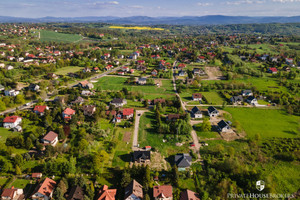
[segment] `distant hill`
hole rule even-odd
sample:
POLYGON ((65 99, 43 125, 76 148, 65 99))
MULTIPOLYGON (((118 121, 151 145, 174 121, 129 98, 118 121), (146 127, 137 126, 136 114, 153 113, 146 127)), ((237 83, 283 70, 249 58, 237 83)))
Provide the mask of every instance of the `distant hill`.
POLYGON ((104 17, 76 17, 72 18, 56 17, 30 18, 22 18, 16 17, 0 16, 0 23, 24 22, 31 23, 56 22, 100 22, 118 24, 141 25, 157 25, 161 24, 176 25, 213 25, 236 24, 264 23, 296 23, 300 22, 300 16, 286 17, 280 17, 282 16, 274 17, 258 17, 236 16, 210 15, 208 16, 199 16, 169 17, 152 17, 142 16, 122 17, 124 18, 110 16, 104 17))

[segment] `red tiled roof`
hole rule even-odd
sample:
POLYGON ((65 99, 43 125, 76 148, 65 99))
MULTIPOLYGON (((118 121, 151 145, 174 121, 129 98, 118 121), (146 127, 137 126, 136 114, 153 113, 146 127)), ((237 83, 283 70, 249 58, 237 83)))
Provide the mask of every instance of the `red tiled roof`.
POLYGON ((32 173, 32 178, 38 178, 42 177, 42 173, 32 173))
POLYGON ((164 185, 162 186, 154 186, 153 189, 153 196, 154 198, 159 197, 163 197, 167 198, 172 197, 172 186, 170 185, 164 185))
POLYGON ((5 188, 2 193, 1 197, 4 199, 4 197, 10 197, 10 199, 13 199, 14 193, 18 190, 13 188, 13 187, 11 188, 5 188))
POLYGON ((35 191, 34 194, 36 193, 40 193, 44 195, 49 197, 50 195, 53 191, 56 186, 56 182, 53 180, 49 178, 46 178, 43 182, 43 183, 38 186, 35 191))
POLYGON ((182 63, 177 66, 181 68, 182 66, 182 68, 186 67, 186 65, 182 63))
POLYGON ((109 186, 105 185, 100 189, 99 194, 97 200, 115 200, 115 196, 117 192, 117 190, 115 189, 108 189, 108 187, 109 186))
POLYGON ((277 72, 278 70, 274 67, 270 68, 269 69, 273 72, 277 72))
POLYGON ((42 105, 37 105, 39 106, 35 106, 34 111, 36 111, 40 113, 43 113, 47 107, 48 106, 42 105))
POLYGON ((200 198, 198 194, 190 190, 186 190, 182 192, 181 191, 180 200, 200 200, 200 198))
POLYGON ((45 135, 43 139, 51 142, 57 137, 58 137, 58 134, 54 133, 56 132, 50 131, 49 133, 45 135))
POLYGON ((130 108, 126 108, 124 109, 123 110, 123 115, 128 116, 134 113, 134 109, 130 108))
POLYGON ((71 115, 75 114, 75 110, 74 110, 70 108, 67 108, 62 112, 67 115, 71 115))
POLYGON ((194 93, 193 96, 195 98, 202 98, 202 94, 200 93, 194 93))
POLYGON ((90 83, 86 80, 79 82, 82 86, 85 86, 90 83))
POLYGON ((22 118, 18 116, 9 116, 7 117, 2 121, 5 123, 15 123, 18 118, 22 118))

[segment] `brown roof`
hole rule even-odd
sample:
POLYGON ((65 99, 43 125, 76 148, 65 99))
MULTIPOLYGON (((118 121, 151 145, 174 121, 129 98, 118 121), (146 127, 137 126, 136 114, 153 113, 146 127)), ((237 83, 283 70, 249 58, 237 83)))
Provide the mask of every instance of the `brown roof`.
POLYGON ((158 103, 156 102, 164 103, 167 101, 164 99, 154 99, 154 104, 158 103))
POLYGON ((84 198, 84 193, 82 188, 78 186, 74 186, 74 188, 73 186, 67 198, 67 200, 83 200, 84 198))
POLYGON ((3 198, 4 197, 10 197, 10 199, 13 199, 14 195, 14 194, 17 190, 18 189, 14 189, 13 187, 11 188, 5 188, 2 193, 1 197, 3 198))
POLYGON ((42 177, 42 173, 32 173, 32 178, 41 178, 42 177))
POLYGON ((125 199, 127 199, 130 195, 134 194, 137 197, 141 199, 143 199, 143 189, 142 185, 140 185, 137 181, 133 180, 130 184, 129 183, 125 189, 125 199))
POLYGON ((164 185, 162 186, 154 186, 153 189, 153 196, 154 198, 158 197, 162 197, 160 198, 164 197, 167 198, 172 197, 172 186, 170 185, 164 185))
POLYGON ((180 114, 168 114, 168 120, 180 119, 180 114))
POLYGON ((200 93, 194 93, 193 96, 195 98, 202 98, 202 94, 200 93))
POLYGON ((196 193, 190 190, 184 190, 186 191, 182 191, 180 196, 180 200, 200 200, 200 196, 196 193))
POLYGON ((39 193, 49 197, 53 191, 56 186, 56 182, 53 180, 49 178, 46 178, 44 181, 37 186, 34 193, 33 194, 39 193))
POLYGON ((58 134, 54 133, 56 132, 50 131, 49 133, 44 136, 43 140, 52 141, 57 137, 58 137, 58 134))
POLYGON ((97 200, 115 200, 115 196, 117 192, 117 190, 115 189, 108 189, 108 186, 107 185, 103 185, 105 186, 101 187, 98 195, 97 200))

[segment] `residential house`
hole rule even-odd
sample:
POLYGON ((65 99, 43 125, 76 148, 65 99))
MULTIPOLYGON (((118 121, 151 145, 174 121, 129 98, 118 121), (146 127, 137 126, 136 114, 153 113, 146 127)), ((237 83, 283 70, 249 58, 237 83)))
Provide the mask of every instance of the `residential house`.
POLYGON ((208 108, 208 115, 211 117, 215 117, 219 115, 219 112, 215 107, 211 106, 209 107, 208 108))
POLYGON ((22 120, 22 118, 18 116, 8 116, 4 118, 3 123, 3 127, 6 128, 14 128, 21 124, 22 120))
POLYGON ((83 200, 84 198, 84 192, 82 187, 78 186, 73 186, 70 191, 69 194, 68 194, 66 199, 69 200, 83 200))
POLYGON ((181 70, 178 72, 178 76, 185 76, 186 74, 187 73, 183 70, 181 70))
POLYGON ((154 69, 154 71, 153 69, 151 73, 152 75, 153 76, 157 76, 158 72, 158 71, 154 69))
POLYGON ((42 173, 32 173, 31 178, 34 179, 38 179, 42 178, 42 173))
POLYGON ((138 79, 138 84, 141 85, 145 85, 147 81, 147 78, 142 77, 138 79))
POLYGON ((28 88, 29 90, 34 91, 38 91, 40 88, 40 86, 36 84, 31 83, 28 88))
POLYGON ((83 90, 81 93, 82 96, 89 96, 94 95, 94 93, 88 90, 83 90))
POLYGON ((123 119, 128 119, 133 118, 134 114, 134 109, 132 108, 125 108, 124 110, 123 108, 122 116, 123 114, 123 119))
POLYGON ((67 120, 71 119, 71 116, 75 114, 75 110, 74 110, 70 108, 67 108, 63 111, 62 116, 63 118, 67 120))
POLYGON ((195 93, 191 95, 193 96, 192 97, 193 101, 202 101, 202 94, 200 93, 195 93))
POLYGON ((90 83, 86 80, 79 82, 78 85, 79 87, 87 89, 93 89, 94 87, 95 86, 91 83, 90 83))
POLYGON ((24 199, 23 189, 14 188, 14 186, 10 187, 12 188, 4 188, 1 195, 1 200, 24 200, 25 198, 24 199))
POLYGON ((206 61, 205 62, 205 57, 203 56, 198 56, 197 61, 199 63, 205 63, 206 61))
POLYGON ((4 63, 0 63, 0 68, 4 68, 5 66, 5 64, 4 63))
POLYGON ((268 73, 277 74, 278 71, 277 68, 273 67, 269 68, 267 71, 268 73))
POLYGON ((55 147, 58 141, 58 134, 52 131, 51 131, 49 132, 43 137, 42 141, 44 144, 45 145, 49 145, 49 144, 54 147, 54 145, 55 147))
POLYGON ((252 96, 253 94, 252 90, 243 90, 242 92, 242 96, 252 96))
POLYGON ((160 185, 162 186, 158 185, 160 186, 154 186, 153 189, 153 196, 155 200, 172 200, 173 198, 172 191, 173 193, 172 188, 172 186, 170 185, 160 185))
POLYGON ((137 182, 137 181, 134 180, 126 186, 125 191, 124 200, 142 200, 143 198, 143 189, 142 185, 137 182))
POLYGON ((145 64, 145 61, 143 60, 138 60, 137 63, 138 64, 140 65, 145 64))
POLYGON ((34 200, 42 200, 40 199, 46 200, 50 200, 52 198, 53 192, 56 186, 56 182, 53 180, 49 178, 47 178, 37 186, 34 191, 32 196, 30 197, 34 200))
POLYGON ((83 73, 86 73, 91 72, 91 69, 87 67, 86 66, 83 70, 83 73))
POLYGON ((21 91, 15 90, 5 90, 4 92, 5 96, 17 96, 20 92, 21 91))
POLYGON ((180 114, 168 114, 167 119, 166 117, 167 121, 175 121, 179 119, 180 119, 181 115, 180 117, 180 114))
POLYGON ((198 76, 205 75, 205 71, 203 69, 199 68, 194 68, 193 71, 194 76, 198 76))
POLYGON ((52 73, 48 73, 47 76, 47 78, 53 80, 54 79, 58 79, 58 76, 56 74, 52 73))
POLYGON ((9 65, 5 67, 6 70, 10 70, 14 69, 14 67, 10 65, 9 65))
POLYGON ((246 100, 246 102, 252 105, 254 105, 258 104, 258 103, 257 99, 253 96, 249 96, 246 100))
POLYGON ((147 67, 143 65, 137 65, 137 70, 140 71, 146 71, 147 69, 147 67))
POLYGON ((129 72, 130 70, 128 66, 123 66, 122 69, 123 72, 129 72))
POLYGON ((227 122, 223 120, 222 119, 219 123, 218 121, 218 130, 221 132, 227 132, 231 130, 231 128, 228 122, 227 122))
POLYGON ((109 103, 112 105, 116 106, 117 107, 121 107, 125 105, 126 103, 127 105, 127 103, 126 99, 119 98, 115 98, 109 103))
POLYGON ((239 96, 232 96, 230 99, 231 103, 234 104, 241 104, 243 102, 243 98, 242 95, 237 95, 239 96))
POLYGON ((182 69, 186 67, 187 66, 183 63, 181 63, 178 65, 178 69, 182 69))
POLYGON ((33 113, 39 114, 37 115, 43 116, 46 110, 49 110, 49 107, 45 105, 38 105, 36 106, 35 106, 33 111, 35 112, 33 113))
POLYGON ((96 111, 96 106, 92 105, 85 105, 85 107, 84 105, 82 109, 84 114, 84 115, 88 116, 92 116, 96 111))
POLYGON ((79 104, 80 105, 86 101, 80 96, 79 96, 73 101, 69 103, 74 104, 79 104))
POLYGON ((116 192, 117 194, 117 189, 108 189, 108 186, 107 185, 103 185, 100 189, 98 195, 97 194, 96 200, 115 200, 116 192))
POLYGON ((200 195, 190 190, 186 189, 186 190, 181 192, 180 197, 180 199, 178 200, 200 200, 200 195))
POLYGON ((179 171, 184 171, 186 167, 187 168, 191 166, 192 157, 188 154, 179 153, 175 155, 175 163, 177 166, 179 171))
POLYGON ((199 108, 195 106, 195 108, 194 106, 192 110, 191 111, 191 117, 194 118, 202 118, 202 113, 199 108))
POLYGON ((151 152, 149 151, 134 151, 133 154, 133 162, 142 163, 146 163, 150 162, 151 154, 151 152))
POLYGON ((165 101, 167 100, 163 99, 159 98, 161 99, 155 99, 154 98, 153 103, 155 106, 157 102, 158 103, 159 101, 160 104, 164 104, 167 102, 165 101))

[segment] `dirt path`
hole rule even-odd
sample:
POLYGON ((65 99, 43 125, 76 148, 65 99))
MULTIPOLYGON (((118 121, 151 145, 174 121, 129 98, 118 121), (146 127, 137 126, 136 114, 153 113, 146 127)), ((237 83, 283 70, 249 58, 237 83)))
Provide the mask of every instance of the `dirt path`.
POLYGON ((136 110, 135 122, 134 133, 132 146, 132 150, 134 151, 139 149, 138 146, 138 138, 139 124, 141 116, 146 112, 148 111, 146 110, 136 110))

